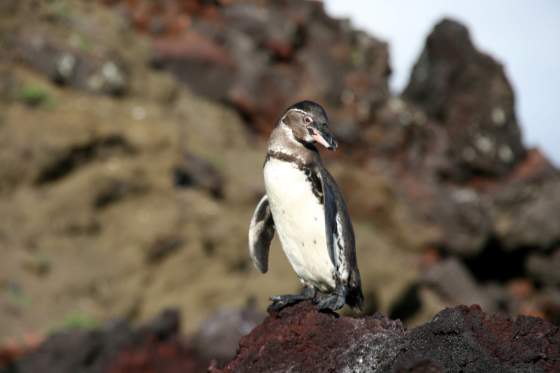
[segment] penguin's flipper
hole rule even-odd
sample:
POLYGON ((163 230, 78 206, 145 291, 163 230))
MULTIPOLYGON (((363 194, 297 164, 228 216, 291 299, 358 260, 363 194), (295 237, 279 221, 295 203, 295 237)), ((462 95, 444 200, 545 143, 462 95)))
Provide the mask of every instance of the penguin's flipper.
POLYGON ((270 244, 273 238, 275 230, 274 223, 267 196, 265 194, 259 202, 253 214, 249 229, 249 246, 250 256, 254 264, 262 273, 266 273, 268 269, 268 259, 270 244))

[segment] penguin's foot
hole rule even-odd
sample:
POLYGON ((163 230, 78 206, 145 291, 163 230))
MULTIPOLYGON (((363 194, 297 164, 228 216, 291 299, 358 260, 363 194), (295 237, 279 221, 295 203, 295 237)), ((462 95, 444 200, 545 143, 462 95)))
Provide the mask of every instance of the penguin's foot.
POLYGON ((269 299, 273 302, 267 309, 270 312, 278 312, 287 306, 295 304, 305 300, 312 299, 315 297, 315 290, 310 287, 306 287, 301 294, 289 295, 284 295, 274 296, 269 299))
POLYGON ((270 313, 270 311, 278 312, 287 306, 292 305, 304 300, 309 299, 301 294, 296 295, 284 295, 274 296, 269 299, 273 302, 267 309, 270 313))
POLYGON ((346 301, 346 293, 341 288, 337 288, 333 293, 321 294, 321 297, 316 301, 317 307, 320 311, 329 310, 334 312, 340 309, 345 305, 346 301))

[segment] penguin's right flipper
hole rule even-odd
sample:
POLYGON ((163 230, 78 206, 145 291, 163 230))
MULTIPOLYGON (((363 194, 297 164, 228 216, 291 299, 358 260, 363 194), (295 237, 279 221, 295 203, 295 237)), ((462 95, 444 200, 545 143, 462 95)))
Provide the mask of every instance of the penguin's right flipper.
POLYGON ((253 214, 250 225, 248 239, 249 237, 249 246, 250 256, 254 264, 262 273, 266 273, 268 269, 268 259, 270 244, 273 238, 275 230, 274 223, 267 196, 265 194, 259 202, 253 214))

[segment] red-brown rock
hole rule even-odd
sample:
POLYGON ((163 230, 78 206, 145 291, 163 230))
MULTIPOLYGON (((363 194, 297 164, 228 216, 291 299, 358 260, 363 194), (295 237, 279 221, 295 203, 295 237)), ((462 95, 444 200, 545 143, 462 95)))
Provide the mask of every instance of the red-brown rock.
POLYGON ((319 313, 311 303, 302 303, 270 316, 252 332, 241 340, 237 356, 222 369, 214 368, 211 372, 277 372, 282 371, 309 372, 515 372, 525 371, 554 372, 560 370, 560 329, 542 319, 521 316, 514 320, 504 316, 486 314, 477 306, 461 306, 443 310, 428 323, 407 331, 399 321, 393 321, 379 315, 362 318, 345 317, 330 313, 319 313))

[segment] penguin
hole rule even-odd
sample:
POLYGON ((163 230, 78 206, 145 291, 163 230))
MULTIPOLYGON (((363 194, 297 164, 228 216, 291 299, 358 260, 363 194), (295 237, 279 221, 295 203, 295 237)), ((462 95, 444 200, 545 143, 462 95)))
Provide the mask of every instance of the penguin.
POLYGON ((356 257, 354 232, 346 204, 334 179, 324 166, 317 148, 317 144, 334 151, 339 145, 330 130, 326 111, 318 104, 311 101, 303 101, 286 108, 270 136, 263 170, 266 194, 259 201, 251 219, 248 236, 250 256, 255 267, 263 273, 267 273, 270 244, 276 231, 284 252, 303 286, 302 294, 272 296, 269 310, 278 311, 287 306, 310 298, 320 310, 337 311, 346 304, 356 309, 361 309, 363 298, 360 276, 356 257))

